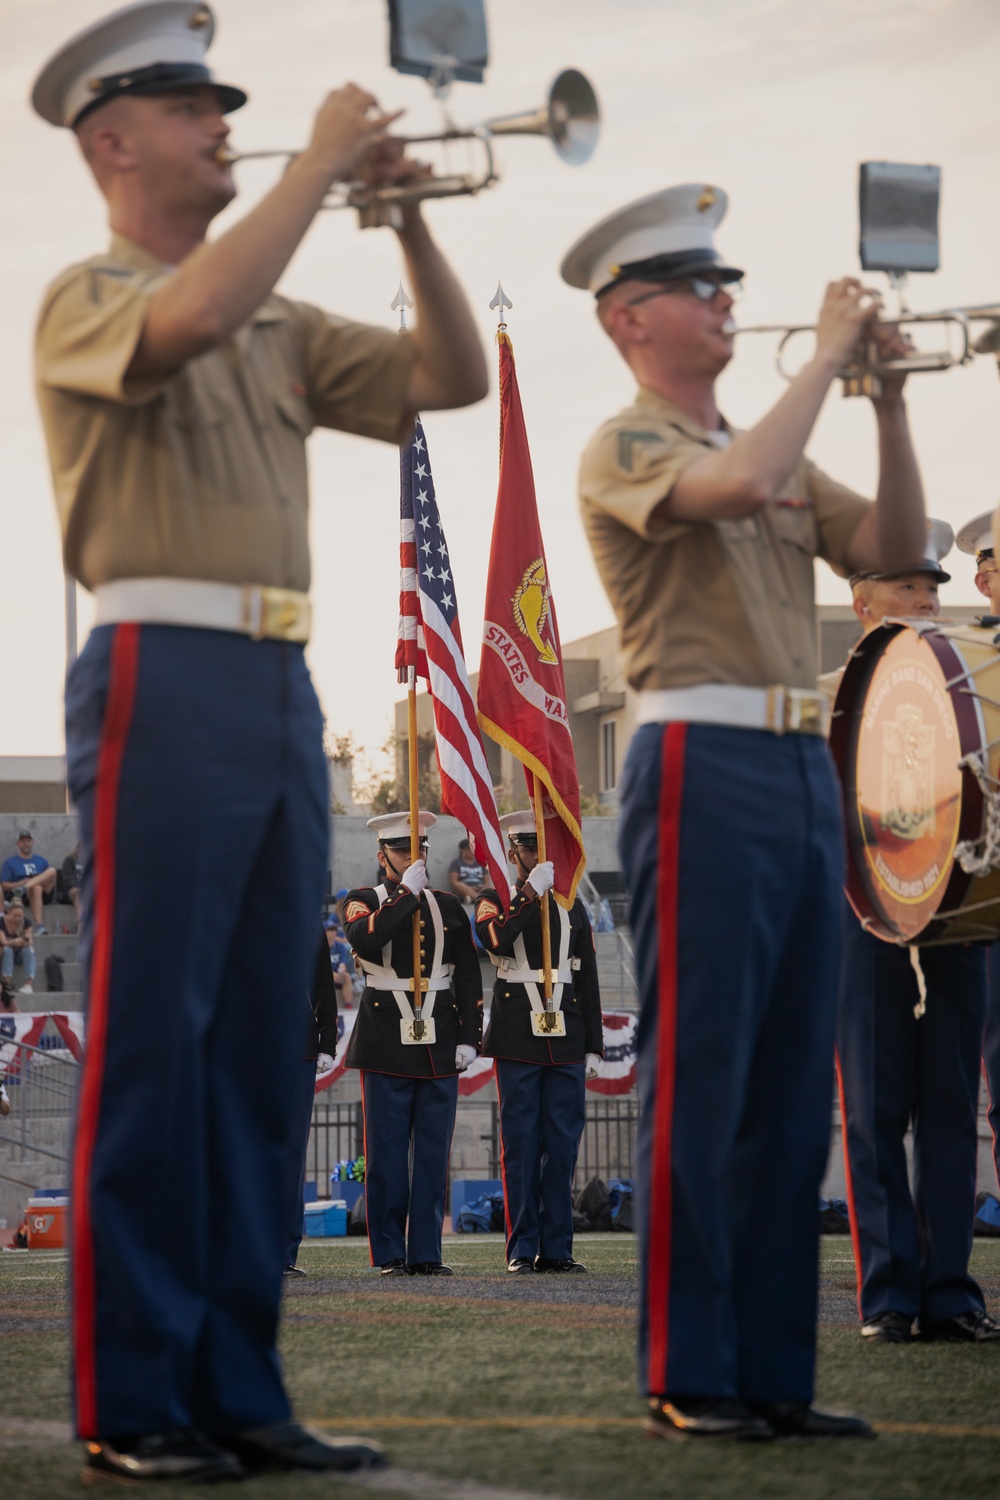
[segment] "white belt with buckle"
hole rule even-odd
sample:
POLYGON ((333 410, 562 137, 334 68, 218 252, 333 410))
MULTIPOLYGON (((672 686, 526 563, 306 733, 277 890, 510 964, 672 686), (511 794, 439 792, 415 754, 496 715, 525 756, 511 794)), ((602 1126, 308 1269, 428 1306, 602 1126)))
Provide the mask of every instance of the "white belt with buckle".
POLYGON ((195 579, 144 578, 115 580, 97 586, 94 591, 97 606, 96 625, 132 622, 175 625, 243 633, 255 639, 277 639, 300 643, 308 641, 312 609, 307 595, 296 591, 261 585, 234 585, 195 579))
POLYGON ((678 689, 646 690, 639 693, 638 720, 639 724, 677 721, 764 730, 780 735, 789 732, 823 736, 827 730, 828 706, 825 696, 818 692, 777 686, 761 688, 729 684, 704 683, 678 689))
MULTIPOLYGON (((414 992, 414 978, 391 975, 373 974, 365 972, 363 976, 366 988, 374 990, 391 992, 395 991, 414 992)), ((421 993, 447 991, 453 986, 450 974, 434 978, 421 978, 421 993)))

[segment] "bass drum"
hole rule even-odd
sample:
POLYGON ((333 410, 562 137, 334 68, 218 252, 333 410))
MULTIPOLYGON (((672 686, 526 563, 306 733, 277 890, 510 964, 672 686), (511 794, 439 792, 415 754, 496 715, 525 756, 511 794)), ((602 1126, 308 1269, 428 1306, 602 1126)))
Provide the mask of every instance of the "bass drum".
POLYGON ((833 709, 830 744, 842 782, 848 845, 848 897, 867 930, 891 942, 927 945, 1000 939, 1000 870, 989 865, 995 844, 1000 860, 1000 808, 988 819, 1000 769, 1000 639, 996 629, 918 620, 890 620, 869 632, 857 645, 846 666, 833 709))

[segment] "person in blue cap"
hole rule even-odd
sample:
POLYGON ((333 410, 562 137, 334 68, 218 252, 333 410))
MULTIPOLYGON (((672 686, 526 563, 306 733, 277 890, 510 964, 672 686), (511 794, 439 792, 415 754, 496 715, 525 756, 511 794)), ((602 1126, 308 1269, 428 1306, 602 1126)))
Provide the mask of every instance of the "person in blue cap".
MULTIPOLYGON (((986 995, 987 948, 981 944, 951 944, 920 949, 918 961, 926 992, 922 1000, 912 950, 873 936, 846 904, 837 1029, 837 1054, 848 1200, 857 1273, 860 1332, 867 1341, 909 1343, 915 1325, 922 1341, 1000 1342, 1000 1325, 986 1313, 982 1290, 969 1272, 976 1193, 979 1082, 986 995), (913 1126, 912 1189, 905 1147, 906 1132, 913 1126)), ((936 520, 930 523, 923 562, 906 570, 865 570, 851 577, 854 611, 866 633, 888 617, 935 619, 940 612, 939 587, 952 576, 940 566, 954 539, 951 526, 936 520)))
POLYGON ((873 403, 879 434, 879 487, 874 506, 806 460, 804 449, 831 386, 863 335, 887 355, 906 347, 892 328, 874 326, 879 299, 852 276, 829 284, 819 313, 815 352, 770 411, 745 432, 733 429, 719 411, 715 385, 734 354, 733 302, 742 273, 713 244, 728 201, 722 189, 703 181, 667 188, 610 215, 576 241, 562 262, 563 279, 595 294, 598 319, 639 384, 633 403, 599 429, 581 459, 580 503, 596 565, 618 618, 626 675, 638 698, 638 721, 622 777, 619 847, 630 898, 640 996, 636 1059, 640 1098, 636 1186, 640 1247, 639 1377, 650 1434, 668 1439, 870 1436, 864 1421, 814 1409, 819 1192, 829 1142, 843 851, 839 794, 824 737, 824 701, 817 690, 814 561, 819 556, 840 569, 907 566, 920 558, 924 537, 923 493, 906 421, 901 374, 889 374, 873 403))
POLYGON ((318 425, 397 444, 408 436, 415 411, 468 404, 487 392, 485 357, 463 294, 414 203, 402 208, 397 233, 419 318, 411 333, 362 326, 273 290, 334 182, 397 182, 423 172, 388 135, 393 116, 354 83, 333 90, 319 106, 308 143, 274 189, 213 240, 209 226, 235 196, 227 115, 247 102, 244 90, 215 79, 204 60, 215 29, 211 7, 191 0, 144 0, 105 17, 64 44, 39 73, 31 98, 41 117, 72 132, 109 210, 110 248, 59 276, 45 295, 36 336, 36 380, 62 528, 66 572, 95 594, 97 624, 67 680, 67 770, 81 824, 88 1031, 73 1172, 73 1323, 75 1420, 89 1470, 131 1480, 210 1480, 275 1468, 351 1470, 382 1461, 376 1444, 316 1437, 292 1419, 275 1346, 287 1230, 285 1161, 302 1140, 296 1090, 309 1046, 309 983, 327 869, 328 796, 320 711, 303 655, 309 627, 307 435, 318 425))

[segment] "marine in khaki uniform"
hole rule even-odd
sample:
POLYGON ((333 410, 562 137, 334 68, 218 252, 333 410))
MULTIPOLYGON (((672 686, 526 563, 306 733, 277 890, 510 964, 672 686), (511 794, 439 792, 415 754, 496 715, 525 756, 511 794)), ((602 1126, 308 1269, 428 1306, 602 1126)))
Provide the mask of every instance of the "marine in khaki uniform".
MULTIPOLYGON (((846 573, 862 566, 904 566, 920 556, 924 533, 922 493, 898 378, 889 378, 875 407, 881 455, 875 506, 819 471, 803 450, 836 374, 877 312, 877 299, 850 276, 828 286, 819 315, 815 353, 773 408, 745 432, 734 431, 718 410, 714 382, 733 356, 732 286, 743 274, 721 258, 712 238, 728 201, 721 189, 700 182, 667 189, 613 214, 582 237, 562 261, 564 279, 595 294, 599 320, 638 382, 635 402, 599 430, 581 460, 580 504, 593 555, 618 619, 626 674, 639 696, 639 721, 623 775, 619 844, 631 902, 641 1006, 637 1040, 641 1113, 636 1158, 641 1257, 639 1371, 650 1433, 671 1438, 868 1435, 866 1423, 813 1409, 817 1288, 817 1202, 829 1137, 842 871, 839 797, 823 735, 824 703, 817 691, 813 567, 817 555, 846 573)), ((884 351, 900 349, 899 336, 884 327, 875 335, 884 351)))
POLYGON ((541 898, 553 885, 553 862, 539 862, 534 814, 530 809, 502 816, 500 826, 507 835, 516 884, 509 893, 486 888, 475 903, 476 935, 497 969, 483 1054, 494 1057, 499 1103, 508 1271, 517 1275, 535 1272, 582 1273, 586 1268, 573 1258, 573 1180, 580 1140, 586 1123, 585 1080, 596 1077, 604 1048, 596 953, 589 916, 578 896, 568 912, 551 900, 547 904, 554 980, 552 993, 558 1024, 552 1033, 541 1029, 544 1002, 541 898))
POLYGON ((409 336, 368 327, 276 294, 274 287, 334 181, 365 175, 378 183, 412 174, 375 98, 352 83, 332 91, 317 110, 308 146, 269 194, 215 241, 206 232, 236 192, 227 157, 228 113, 247 102, 243 90, 215 81, 204 60, 215 27, 211 7, 188 0, 146 0, 110 15, 68 41, 42 69, 31 97, 43 119, 70 130, 109 208, 110 247, 56 279, 40 308, 36 352, 37 383, 69 573, 96 594, 96 626, 67 681, 67 776, 81 822, 89 1029, 73 1173, 75 1419, 92 1470, 131 1480, 213 1480, 272 1468, 353 1469, 381 1461, 374 1444, 317 1439, 292 1420, 274 1344, 286 1247, 285 1164, 300 1144, 294 1097, 310 1028, 308 991, 327 862, 328 799, 320 711, 303 657, 309 631, 306 436, 318 424, 397 444, 419 409, 462 405, 486 393, 485 364, 468 306, 414 205, 397 231, 420 322, 409 336))
POLYGON ((378 836, 378 861, 386 875, 383 884, 351 890, 344 901, 345 931, 365 980, 345 1064, 360 1070, 364 1114, 367 1229, 372 1263, 385 1275, 450 1276, 452 1269, 442 1263, 442 1237, 450 1148, 457 1108, 458 1076, 477 1057, 482 1037, 482 980, 468 916, 457 895, 428 887, 425 860, 428 830, 437 822, 434 813, 419 812, 420 857, 410 864, 409 814, 389 813, 367 821, 378 836), (419 1026, 415 1025, 413 919, 419 910, 422 979, 425 986, 419 1026))
MULTIPOLYGON (((846 902, 837 1027, 837 1051, 848 1197, 856 1264, 861 1335, 870 1341, 909 1343, 915 1322, 922 1340, 997 1342, 1000 1326, 986 1314, 982 1290, 969 1273, 976 1191, 977 1129, 981 1045, 986 997, 986 949, 980 943, 933 946, 919 951, 927 998, 922 1006, 910 950, 867 932, 846 902), (909 1126, 914 1128, 912 1180, 904 1146, 909 1126)), ((940 612, 939 585, 951 579, 940 563, 952 546, 953 530, 944 522, 932 521, 922 563, 906 571, 864 572, 851 578, 855 614, 867 633, 888 617, 935 619, 940 612)))

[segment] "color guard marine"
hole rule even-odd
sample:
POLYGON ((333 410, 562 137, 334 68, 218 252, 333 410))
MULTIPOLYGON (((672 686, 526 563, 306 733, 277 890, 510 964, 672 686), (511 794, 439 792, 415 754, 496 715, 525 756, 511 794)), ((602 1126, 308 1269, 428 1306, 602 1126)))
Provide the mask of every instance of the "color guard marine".
POLYGON ((578 897, 569 911, 548 900, 553 978, 551 1010, 544 1000, 542 933, 539 902, 554 880, 552 862, 539 863, 534 815, 530 810, 508 814, 499 820, 509 840, 516 885, 508 895, 485 889, 475 907, 476 935, 497 969, 483 1054, 494 1057, 499 1102, 506 1231, 506 1258, 508 1272, 582 1272, 586 1268, 572 1258, 573 1222, 572 1182, 585 1121, 585 1079, 596 1077, 603 1050, 603 1031, 594 939, 586 910, 578 897))
POLYGON ((371 1261, 386 1275, 451 1275, 440 1256, 451 1141, 457 1108, 458 1076, 477 1057, 482 1037, 482 982, 468 915, 455 894, 429 888, 425 868, 426 832, 437 820, 431 812, 419 812, 420 859, 410 864, 410 815, 396 812, 371 819, 367 825, 378 833, 378 860, 386 875, 382 885, 352 889, 344 901, 344 930, 366 982, 346 1058, 347 1067, 360 1069, 363 1100, 367 1222, 371 1261), (421 1003, 414 994, 413 916, 420 911, 421 1003))

